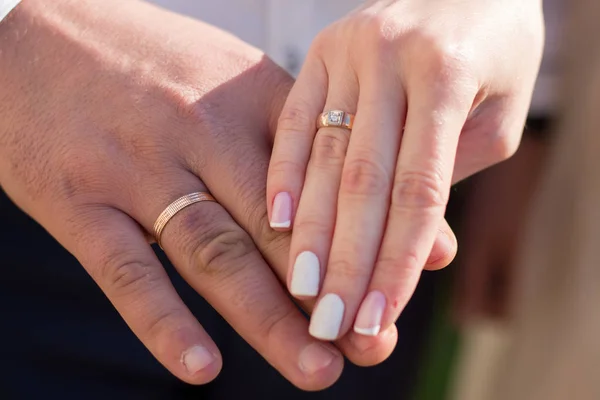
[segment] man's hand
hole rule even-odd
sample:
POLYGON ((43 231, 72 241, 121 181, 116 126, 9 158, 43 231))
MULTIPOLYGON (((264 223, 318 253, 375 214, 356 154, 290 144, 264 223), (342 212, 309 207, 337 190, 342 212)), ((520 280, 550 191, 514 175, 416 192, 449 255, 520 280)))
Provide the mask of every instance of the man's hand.
POLYGON ((195 384, 210 382, 219 372, 222 361, 217 347, 179 298, 147 241, 155 219, 168 204, 182 195, 208 188, 224 207, 216 203, 198 203, 176 215, 163 232, 162 245, 182 276, 228 320, 234 328, 294 385, 314 391, 332 384, 341 372, 343 361, 337 348, 309 337, 307 321, 288 297, 249 235, 262 235, 259 244, 270 258, 288 252, 287 236, 268 234, 263 196, 271 144, 269 134, 291 84, 291 78, 265 58, 259 51, 216 29, 136 1, 106 0, 25 0, 0 27, 0 185, 16 203, 39 222, 79 259, 138 337, 166 368, 183 380, 195 384))

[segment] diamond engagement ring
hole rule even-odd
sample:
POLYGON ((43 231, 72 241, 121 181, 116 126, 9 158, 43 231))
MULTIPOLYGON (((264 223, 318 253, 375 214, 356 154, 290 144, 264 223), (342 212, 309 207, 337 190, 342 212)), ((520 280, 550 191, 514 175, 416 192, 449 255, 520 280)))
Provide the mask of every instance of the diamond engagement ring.
POLYGON ((346 129, 351 131, 353 126, 355 116, 353 114, 338 110, 333 110, 324 112, 319 116, 317 123, 317 127, 318 129, 326 127, 337 127, 346 129))

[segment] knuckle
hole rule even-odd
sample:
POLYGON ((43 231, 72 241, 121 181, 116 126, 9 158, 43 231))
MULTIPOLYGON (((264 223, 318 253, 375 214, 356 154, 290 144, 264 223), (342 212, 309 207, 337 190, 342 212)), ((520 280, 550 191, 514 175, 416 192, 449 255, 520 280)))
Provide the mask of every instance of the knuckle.
POLYGON ((177 330, 181 325, 180 321, 186 318, 182 310, 168 309, 160 311, 151 318, 148 319, 146 326, 142 328, 145 335, 150 338, 159 336, 163 332, 167 332, 177 330))
POLYGON ((192 247, 190 252, 191 258, 188 264, 195 275, 205 276, 213 278, 225 278, 235 274, 243 269, 246 263, 240 261, 255 251, 254 245, 246 233, 233 224, 221 224, 211 229, 204 228, 204 233, 197 236, 199 238, 192 247))
POLYGON ((264 314, 264 316, 259 325, 259 331, 263 332, 263 336, 266 337, 267 343, 274 343, 278 341, 278 336, 281 336, 281 332, 289 327, 289 321, 294 318, 296 310, 290 307, 282 307, 278 304, 264 314))
POLYGON ((405 171, 397 174, 392 193, 392 206, 404 209, 418 209, 418 210, 442 208, 446 206, 448 196, 447 192, 443 188, 443 179, 437 174, 430 173, 419 171, 405 171))
POLYGON ((332 260, 328 265, 328 269, 327 273, 335 276, 340 277, 351 282, 355 282, 359 279, 364 279, 369 277, 371 273, 371 270, 367 268, 361 267, 358 263, 354 262, 349 258, 341 258, 343 259, 332 260))
POLYGON ((369 157, 361 157, 349 161, 345 164, 342 176, 341 192, 356 195, 380 195, 385 192, 387 187, 390 183, 390 177, 383 166, 373 158, 369 157))
POLYGON ((332 38, 336 37, 338 34, 338 30, 340 26, 339 22, 334 22, 321 30, 315 37, 312 43, 308 53, 307 58, 312 56, 321 57, 328 54, 328 50, 329 50, 333 42, 332 38))
POLYGON ((100 263, 99 273, 94 278, 99 281, 101 286, 106 287, 109 292, 114 296, 126 296, 146 290, 155 286, 155 284, 160 280, 155 267, 149 263, 138 260, 134 260, 121 256, 113 256, 100 263))
POLYGON ((317 134, 313 146, 313 150, 311 160, 312 163, 319 168, 323 167, 340 166, 343 164, 345 158, 349 140, 347 132, 342 129, 326 128, 320 130, 317 134))
POLYGON ((363 36, 366 40, 369 47, 373 49, 381 55, 391 52, 396 52, 398 47, 398 41, 403 30, 400 20, 392 15, 381 13, 368 15, 364 20, 362 32, 363 36))
POLYGON ((281 182, 289 182, 290 177, 303 177, 305 173, 305 166, 301 165, 299 162, 287 159, 279 159, 272 162, 269 167, 269 178, 272 179, 281 178, 281 182))
POLYGON ((443 44, 439 44, 437 48, 431 52, 431 63, 433 71, 437 72, 436 76, 444 82, 453 83, 457 80, 456 79, 463 75, 468 64, 466 58, 459 49, 455 46, 443 44))
POLYGON ((310 108, 306 105, 301 104, 300 100, 296 100, 294 105, 285 105, 278 119, 278 132, 296 132, 309 133, 315 129, 315 122, 309 116, 306 110, 310 108))
POLYGON ((418 37, 417 45, 426 50, 425 55, 429 60, 434 70, 441 72, 453 73, 462 71, 466 65, 466 61, 465 53, 460 45, 449 40, 433 34, 421 33, 418 37))
POLYGON ((326 220, 316 215, 306 215, 304 216, 300 215, 294 222, 294 231, 298 232, 302 232, 303 235, 307 235, 307 237, 328 237, 332 231, 332 227, 328 226, 324 221, 326 220))
POLYGON ((406 47, 409 49, 410 53, 415 55, 412 61, 423 67, 415 69, 419 73, 424 74, 426 79, 431 82, 435 82, 450 87, 460 86, 455 83, 468 75, 472 64, 469 55, 470 53, 467 48, 467 42, 459 42, 442 36, 438 33, 429 29, 415 29, 406 35, 406 47))
POLYGON ((190 88, 183 90, 179 86, 177 89, 173 88, 162 88, 162 94, 172 106, 172 119, 184 125, 202 123, 208 118, 209 113, 204 103, 199 101, 202 97, 202 94, 190 88))
POLYGON ((394 257, 383 255, 377 260, 377 271, 388 276, 394 276, 399 281, 403 281, 416 272, 421 270, 424 264, 423 262, 419 262, 419 258, 415 249, 410 249, 404 254, 396 258, 394 257))

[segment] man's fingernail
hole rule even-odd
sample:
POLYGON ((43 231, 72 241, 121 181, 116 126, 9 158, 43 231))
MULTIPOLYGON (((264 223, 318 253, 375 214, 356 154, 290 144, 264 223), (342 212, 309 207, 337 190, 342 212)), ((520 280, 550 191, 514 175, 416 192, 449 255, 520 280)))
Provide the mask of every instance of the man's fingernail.
POLYGON ((313 297, 317 295, 319 290, 320 272, 320 265, 318 257, 313 253, 309 251, 304 251, 298 255, 294 264, 292 272, 291 286, 290 291, 293 296, 309 296, 313 297))
POLYGON ((309 327, 309 333, 314 337, 323 340, 333 340, 337 339, 343 318, 345 306, 343 301, 337 294, 327 294, 319 301, 312 315, 309 327))
POLYGON ((383 293, 376 291, 372 291, 366 296, 359 309, 356 320, 355 319, 354 331, 359 334, 369 336, 374 336, 378 335, 381 327, 381 323, 386 304, 386 299, 383 293))
POLYGON ((181 360, 190 375, 193 375, 202 370, 211 364, 216 360, 215 356, 212 354, 205 348, 201 346, 194 346, 183 353, 181 360))
POLYGON ((270 225, 273 228, 289 228, 291 225, 292 201, 290 194, 286 192, 281 192, 276 195, 273 202, 270 225))
POLYGON ((324 345, 319 343, 312 343, 304 348, 301 353, 299 359, 299 366, 302 371, 309 375, 314 374, 326 368, 333 362, 335 355, 331 350, 324 345))

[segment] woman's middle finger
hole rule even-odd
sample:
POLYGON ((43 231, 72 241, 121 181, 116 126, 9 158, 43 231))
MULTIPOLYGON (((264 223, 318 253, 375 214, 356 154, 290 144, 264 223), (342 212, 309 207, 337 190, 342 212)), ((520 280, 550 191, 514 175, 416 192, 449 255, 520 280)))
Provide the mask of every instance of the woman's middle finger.
MULTIPOLYGON (((305 181, 294 224, 290 254, 292 268, 289 274, 289 287, 292 295, 303 298, 317 296, 328 259, 336 218, 336 208, 340 181, 350 135, 348 130, 336 127, 323 127, 316 133, 305 181)), ((331 72, 325 110, 341 110, 352 113, 355 111, 358 94, 358 85, 353 72, 344 65, 344 70, 331 72)))
POLYGON ((331 341, 344 335, 350 328, 370 280, 384 232, 394 168, 398 152, 405 108, 403 91, 396 74, 378 62, 368 73, 360 76, 360 95, 355 123, 343 169, 339 195, 334 237, 321 296, 311 319, 310 331, 313 336, 331 341))

